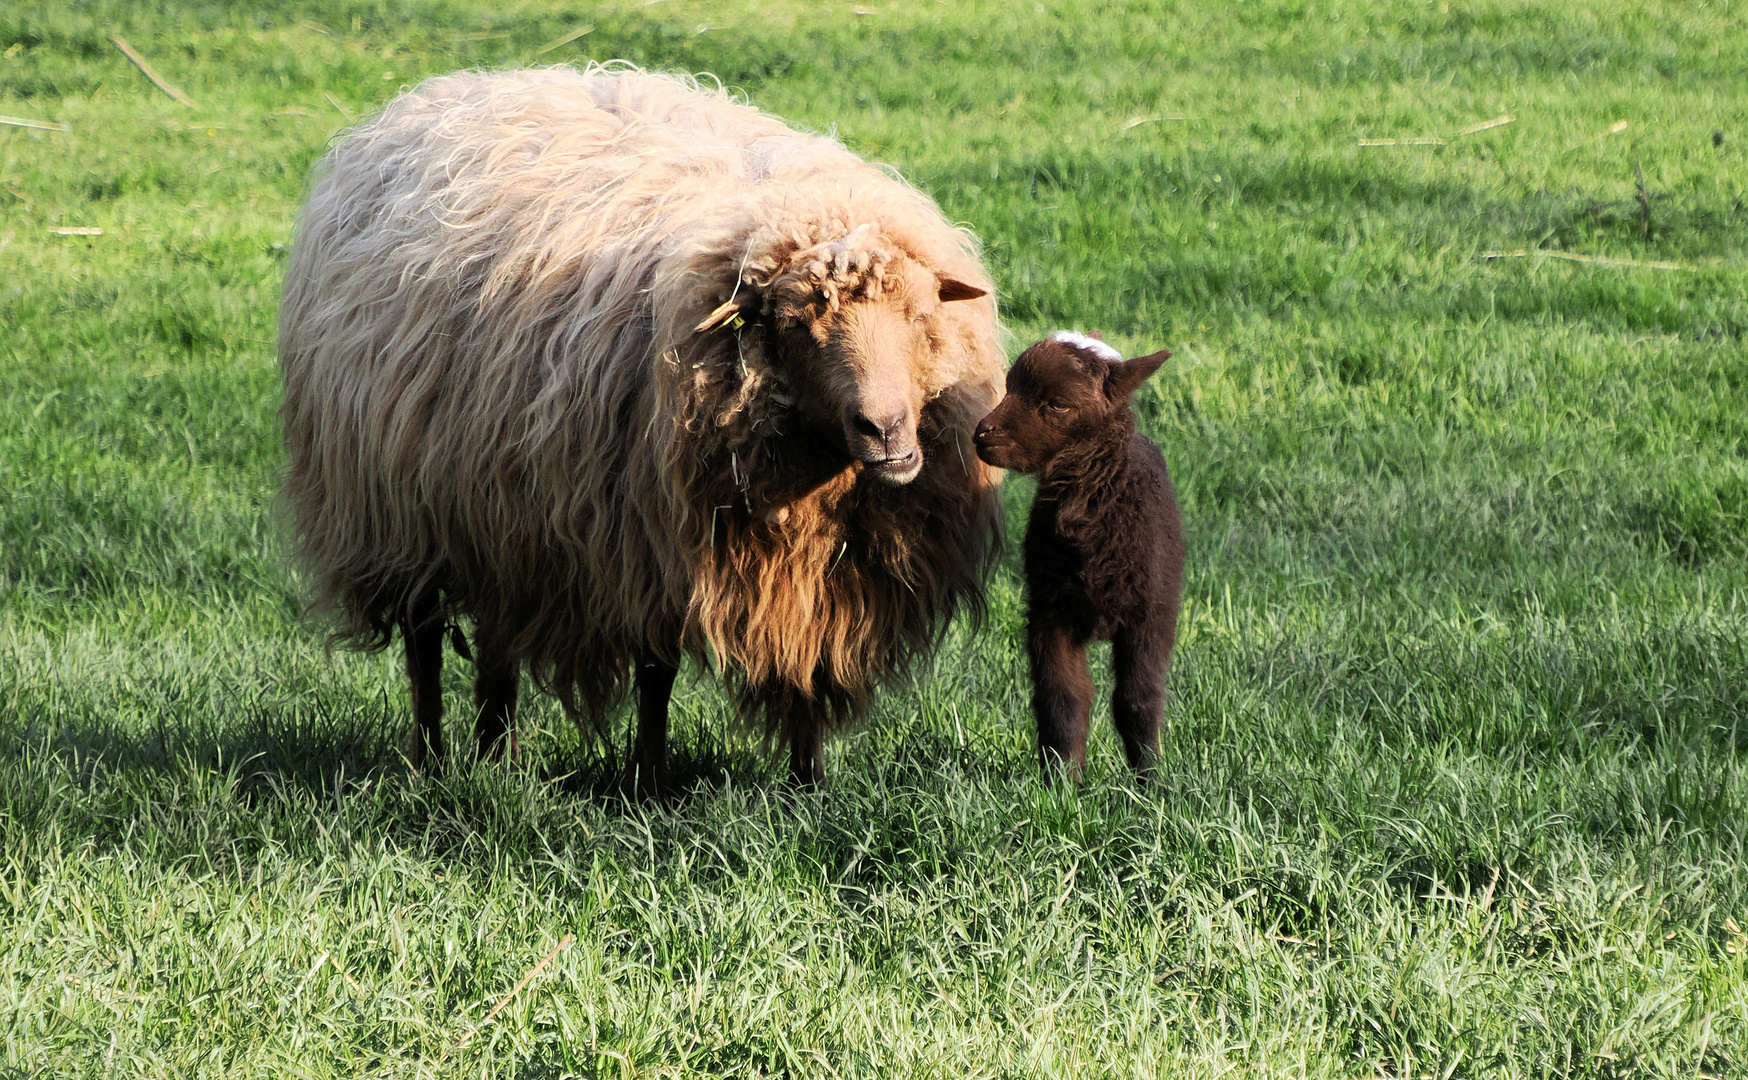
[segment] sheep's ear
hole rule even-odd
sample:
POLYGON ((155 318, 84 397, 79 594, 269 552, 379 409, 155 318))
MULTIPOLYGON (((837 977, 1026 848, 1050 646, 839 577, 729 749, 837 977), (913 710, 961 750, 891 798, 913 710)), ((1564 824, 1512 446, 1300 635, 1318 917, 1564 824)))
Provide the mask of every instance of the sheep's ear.
POLYGON ((988 290, 941 274, 939 278, 939 298, 941 302, 947 302, 976 299, 988 295, 988 290))
POLYGON ((1106 391, 1112 401, 1123 401, 1145 382, 1171 355, 1170 350, 1161 350, 1156 353, 1111 364, 1106 379, 1106 391))
POLYGON ((707 333, 725 327, 731 329, 737 328, 745 318, 745 312, 753 300, 753 294, 743 294, 738 297, 732 297, 716 308, 695 327, 695 333, 707 333))

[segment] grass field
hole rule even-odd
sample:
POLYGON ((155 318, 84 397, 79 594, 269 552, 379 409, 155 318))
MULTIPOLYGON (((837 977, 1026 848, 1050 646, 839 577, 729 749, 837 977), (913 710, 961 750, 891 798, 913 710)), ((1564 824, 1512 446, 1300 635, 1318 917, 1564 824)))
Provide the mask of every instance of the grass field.
POLYGON ((1284 2, 452 3, 21 2, 0 10, 0 113, 69 128, 0 127, 0 1073, 8 1076, 1727 1077, 1748 1075, 1748 143, 1748 13, 1740 3, 1284 2), (731 722, 711 679, 683 680, 675 701, 685 797, 658 809, 606 795, 610 764, 542 700, 526 712, 528 768, 463 770, 414 784, 396 752, 409 718, 394 656, 323 655, 269 511, 278 467, 274 305, 306 172, 337 130, 429 72, 615 57, 717 75, 761 105, 899 167, 983 237, 1017 348, 1050 327, 1097 328, 1125 349, 1176 349, 1140 405, 1178 480, 1192 557, 1158 785, 1134 789, 1101 706, 1086 784, 1048 791, 1035 775, 1012 554, 993 582, 993 617, 953 629, 938 659, 834 749, 824 790, 798 794, 731 722), (199 109, 161 94, 109 41, 120 33, 199 109), (574 938, 489 1024, 470 1032, 566 934, 574 938))

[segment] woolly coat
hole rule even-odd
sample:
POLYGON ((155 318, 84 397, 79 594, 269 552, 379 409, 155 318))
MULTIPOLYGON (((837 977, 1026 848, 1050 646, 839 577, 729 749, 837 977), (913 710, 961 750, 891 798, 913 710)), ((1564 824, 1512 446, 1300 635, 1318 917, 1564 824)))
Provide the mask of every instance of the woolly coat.
POLYGON ((888 486, 794 438, 789 387, 766 319, 708 334, 694 328, 726 299, 811 273, 824 304, 877 293, 879 267, 902 256, 989 290, 973 241, 922 194, 826 138, 801 132, 694 80, 615 66, 430 78, 342 138, 319 165, 288 266, 280 318, 284 437, 290 463, 282 496, 317 606, 337 614, 339 639, 380 648, 416 596, 440 589, 445 613, 471 617, 579 715, 596 719, 619 695, 640 652, 675 663, 688 652, 729 670, 740 698, 779 734, 797 709, 825 725, 848 718, 877 685, 931 645, 958 605, 982 605, 981 580, 999 530, 998 473, 976 459, 969 433, 995 400, 1002 367, 993 297, 942 305, 916 369, 927 400, 917 428, 926 463, 911 484, 888 486))

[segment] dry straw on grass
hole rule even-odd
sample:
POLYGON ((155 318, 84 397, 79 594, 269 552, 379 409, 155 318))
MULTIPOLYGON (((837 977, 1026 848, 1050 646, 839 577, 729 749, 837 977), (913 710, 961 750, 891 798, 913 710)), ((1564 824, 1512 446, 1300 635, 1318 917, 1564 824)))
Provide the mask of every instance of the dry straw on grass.
POLYGON ((159 89, 172 98, 192 109, 199 109, 197 103, 181 90, 167 81, 121 36, 112 36, 111 40, 123 54, 141 70, 159 89))
POLYGON ((1429 137, 1359 139, 1358 146, 1441 146, 1446 145, 1446 140, 1436 137, 1429 137))
POLYGON ((0 125, 6 125, 36 129, 65 132, 70 131, 70 126, 64 122, 58 123, 0 115, 0 125))
MULTIPOLYGON (((1358 140, 1358 145, 1364 147, 1407 146, 1443 146, 1448 144, 1446 139, 1436 136, 1419 136, 1417 137, 1385 138, 1363 138, 1358 140)), ((1513 123, 1516 118, 1508 114, 1502 114, 1497 117, 1470 125, 1459 130, 1453 135, 1453 139, 1460 138, 1513 123)))
POLYGON ((1646 268, 1666 270, 1685 270, 1690 268, 1682 264, 1663 261, 1648 261, 1611 258, 1548 250, 1515 249, 1510 251, 1500 250, 1484 251, 1480 257, 1484 260, 1533 257, 1553 259, 1604 266, 1630 268, 1646 268))
POLYGON ((324 96, 329 103, 345 118, 348 123, 355 122, 357 118, 356 114, 346 107, 335 94, 330 91, 323 91, 324 96))
POLYGON ((106 1004, 112 1004, 111 998, 137 1004, 149 1004, 152 999, 146 996, 130 993, 68 975, 63 975, 62 980, 69 985, 87 992, 106 1004))
POLYGON ((566 933, 554 947, 530 970, 522 978, 510 992, 497 1002, 480 1023, 470 1028, 461 1038, 456 1046, 456 1050, 464 1049, 479 1031, 493 1022, 498 1015, 542 972, 559 953, 570 945, 573 939, 572 934, 566 933))
POLYGON ((589 34, 594 29, 593 25, 584 25, 541 46, 535 50, 534 55, 538 56, 554 50, 589 34))
POLYGON ((1515 118, 1508 114, 1503 114, 1495 118, 1477 123, 1464 128, 1457 132, 1458 137, 1470 135, 1502 126, 1512 123, 1515 118))
POLYGON ((325 955, 325 959, 343 978, 355 995, 363 997, 365 993, 360 983, 348 972, 342 967, 336 958, 330 953, 325 955))

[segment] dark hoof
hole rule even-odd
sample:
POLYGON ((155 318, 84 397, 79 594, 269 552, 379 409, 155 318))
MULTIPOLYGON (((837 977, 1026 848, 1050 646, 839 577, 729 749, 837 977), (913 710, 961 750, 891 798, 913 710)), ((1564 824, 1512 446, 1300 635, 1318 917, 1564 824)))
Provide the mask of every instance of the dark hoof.
POLYGON ((410 777, 416 780, 438 777, 443 772, 442 754, 428 751, 426 747, 415 742, 402 756, 407 765, 410 777))
POLYGON ((483 763, 491 763, 506 762, 513 766, 520 763, 521 759, 518 737, 513 730, 503 735, 476 742, 475 751, 476 760, 483 763))
POLYGON ((669 802, 673 797, 674 793, 663 770, 649 770, 634 765, 626 769, 621 775, 617 785, 620 795, 628 801, 639 802, 669 802))

